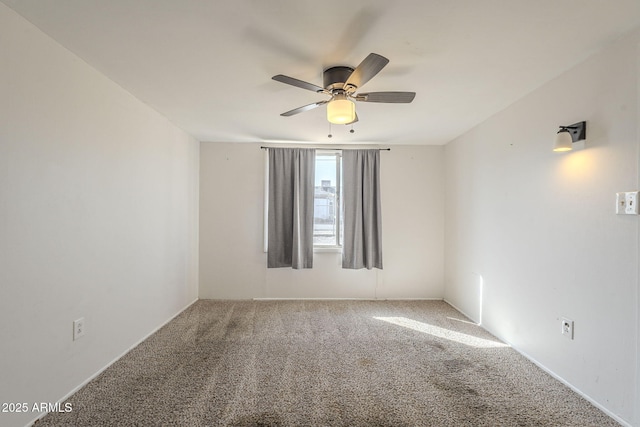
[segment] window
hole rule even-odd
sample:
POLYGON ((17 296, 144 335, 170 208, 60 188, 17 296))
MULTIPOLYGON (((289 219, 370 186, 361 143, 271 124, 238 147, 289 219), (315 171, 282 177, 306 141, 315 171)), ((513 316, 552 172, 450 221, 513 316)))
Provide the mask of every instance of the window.
POLYGON ((317 150, 316 154, 315 173, 314 214, 314 247, 321 248, 342 247, 342 236, 341 175, 342 171, 341 164, 341 153, 337 151, 325 151, 317 150))

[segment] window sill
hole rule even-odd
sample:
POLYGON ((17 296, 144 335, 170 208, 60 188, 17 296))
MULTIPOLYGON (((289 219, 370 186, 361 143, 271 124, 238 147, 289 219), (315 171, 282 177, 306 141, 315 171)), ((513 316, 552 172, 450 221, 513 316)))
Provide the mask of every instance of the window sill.
POLYGON ((339 253, 343 252, 341 247, 333 246, 316 246, 312 249, 314 253, 339 253))

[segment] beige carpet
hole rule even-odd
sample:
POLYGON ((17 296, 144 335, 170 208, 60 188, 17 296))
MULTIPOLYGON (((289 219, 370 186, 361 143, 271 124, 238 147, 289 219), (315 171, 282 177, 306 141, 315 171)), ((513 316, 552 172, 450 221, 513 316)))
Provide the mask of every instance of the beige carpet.
POLYGON ((68 400, 73 406, 73 412, 51 414, 42 419, 36 426, 419 426, 617 426, 616 422, 518 354, 466 319, 446 303, 439 301, 219 301, 201 300, 109 368, 68 400))

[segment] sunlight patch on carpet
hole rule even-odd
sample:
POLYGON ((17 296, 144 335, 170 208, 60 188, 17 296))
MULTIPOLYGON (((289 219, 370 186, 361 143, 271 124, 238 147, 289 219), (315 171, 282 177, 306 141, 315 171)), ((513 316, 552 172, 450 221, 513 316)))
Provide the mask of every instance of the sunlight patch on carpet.
POLYGON ((477 348, 491 348, 510 347, 502 342, 493 341, 454 331, 417 321, 403 317, 374 317, 375 319, 384 321, 389 323, 407 328, 434 336, 477 348))

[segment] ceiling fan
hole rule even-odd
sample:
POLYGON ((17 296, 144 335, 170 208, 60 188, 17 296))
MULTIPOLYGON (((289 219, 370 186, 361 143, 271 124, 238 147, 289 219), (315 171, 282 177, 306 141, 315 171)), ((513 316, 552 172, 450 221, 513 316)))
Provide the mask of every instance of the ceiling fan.
POLYGON ((328 95, 330 99, 313 103, 282 113, 281 116, 292 116, 318 107, 327 104, 327 118, 329 122, 336 124, 351 124, 358 121, 354 101, 363 102, 392 103, 411 103, 415 96, 415 92, 380 92, 356 93, 362 86, 376 75, 388 64, 389 60, 380 55, 371 52, 355 69, 348 66, 335 66, 324 70, 323 75, 324 88, 313 84, 280 74, 272 77, 272 79, 286 84, 328 95))

